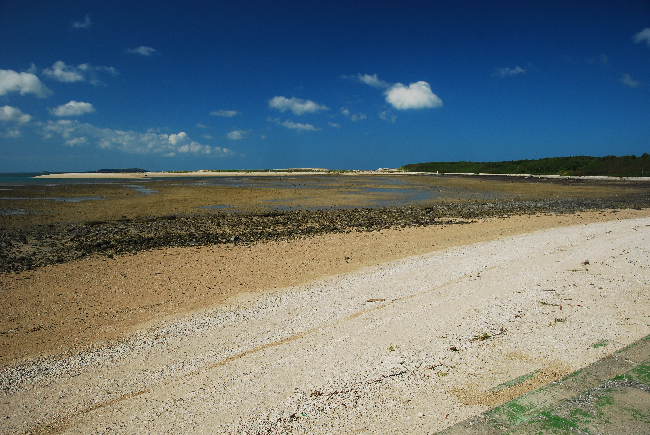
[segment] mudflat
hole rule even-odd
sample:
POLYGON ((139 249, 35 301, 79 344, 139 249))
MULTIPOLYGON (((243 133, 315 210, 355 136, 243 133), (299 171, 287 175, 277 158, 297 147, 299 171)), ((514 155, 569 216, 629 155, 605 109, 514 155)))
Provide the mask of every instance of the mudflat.
MULTIPOLYGON (((395 214, 386 226, 345 224, 334 231, 301 232, 267 241, 196 243, 116 254, 99 250, 76 260, 4 272, 0 277, 2 323, 0 336, 3 388, 3 431, 93 432, 110 426, 121 432, 165 433, 174 431, 252 433, 294 431, 362 430, 371 433, 438 430, 601 358, 606 350, 594 343, 608 342, 609 350, 648 334, 648 296, 640 290, 646 278, 648 210, 645 184, 569 182, 409 176, 405 182, 415 191, 427 188, 465 194, 462 199, 410 197, 399 208, 436 209, 427 224, 395 214), (206 410, 187 401, 219 385, 242 389, 237 397, 206 396, 218 415, 207 418, 206 410), (490 389, 528 372, 532 380, 523 387, 490 389), (382 412, 395 409, 395 429, 387 430, 382 412), (411 406, 439 399, 440 411, 411 406), (166 410, 155 418, 151 399, 166 410), (482 374, 472 358, 486 362, 482 374), (303 355, 301 362, 287 360, 287 355, 303 355), (386 386, 388 393, 373 390, 370 386, 386 386), (416 398, 412 388, 426 387, 416 398), (624 270, 626 258, 635 269, 624 270)), ((45 187, 42 199, 6 200, 0 205, 26 211, 2 217, 8 235, 65 225, 127 225, 133 220, 208 213, 218 220, 223 210, 196 208, 220 202, 257 217, 284 213, 267 200, 283 197, 285 207, 348 207, 346 214, 360 213, 368 206, 383 207, 408 195, 408 187, 392 193, 387 177, 357 181, 344 176, 322 189, 179 185, 166 181, 146 183, 156 194, 134 196, 132 187, 110 184, 45 187), (106 198, 69 202, 45 199, 68 195, 106 198)))
POLYGON ((633 203, 635 196, 640 204, 647 200, 649 181, 539 179, 522 177, 484 176, 386 175, 348 175, 296 173, 290 176, 252 175, 197 177, 150 178, 103 179, 99 178, 80 179, 41 179, 42 183, 10 187, 0 191, 0 227, 9 228, 70 222, 92 222, 125 219, 131 220, 180 214, 219 213, 223 211, 255 212, 337 208, 341 209, 383 206, 387 207, 420 204, 469 203, 476 202, 480 203, 515 200, 524 201, 570 200, 578 203, 583 200, 625 200, 628 205, 633 203))

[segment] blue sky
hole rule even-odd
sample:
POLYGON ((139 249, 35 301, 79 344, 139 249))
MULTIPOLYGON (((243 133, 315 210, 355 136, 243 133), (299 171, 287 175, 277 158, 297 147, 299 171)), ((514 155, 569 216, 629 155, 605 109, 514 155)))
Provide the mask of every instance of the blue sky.
POLYGON ((150 170, 245 169, 316 167, 335 169, 373 169, 427 161, 492 161, 578 155, 639 155, 650 150, 650 3, 646 1, 545 1, 541 2, 429 1, 384 2, 380 1, 132 1, 128 2, 0 0, 0 171, 81 171, 109 168, 141 167, 150 170))

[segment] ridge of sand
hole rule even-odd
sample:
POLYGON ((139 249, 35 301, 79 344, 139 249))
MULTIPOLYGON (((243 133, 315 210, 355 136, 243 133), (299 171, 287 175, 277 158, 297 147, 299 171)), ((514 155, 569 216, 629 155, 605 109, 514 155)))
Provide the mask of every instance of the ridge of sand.
MULTIPOLYGON (((313 238, 281 245, 283 266, 272 273, 263 268, 264 252, 237 251, 233 259, 247 262, 251 283, 266 281, 258 290, 221 295, 220 303, 199 299, 195 310, 162 312, 126 341, 77 354, 4 366, 1 375, 5 416, 0 427, 6 434, 28 430, 82 433, 106 431, 150 433, 192 432, 199 433, 329 433, 337 431, 367 433, 428 433, 445 427, 596 360, 650 332, 648 285, 650 278, 648 259, 650 223, 647 210, 616 213, 594 213, 566 216, 528 216, 443 228, 423 228, 375 234, 348 234, 328 245, 313 238), (321 269, 328 261, 305 256, 329 245, 333 266, 321 269), (523 376, 527 380, 509 386, 508 382, 523 376), (276 283, 277 290, 269 292, 269 283, 276 283), (575 225, 582 220, 595 223, 575 225)), ((186 249, 172 255, 197 260, 211 251, 186 249)), ((101 272, 96 260, 66 266, 101 272)), ((17 283, 48 278, 46 269, 41 277, 37 270, 17 283)), ((170 253, 162 251, 127 258, 135 261, 170 253)), ((157 272, 144 269, 153 275, 136 287, 144 293, 157 272)), ((240 249, 272 249, 263 245, 240 249)))

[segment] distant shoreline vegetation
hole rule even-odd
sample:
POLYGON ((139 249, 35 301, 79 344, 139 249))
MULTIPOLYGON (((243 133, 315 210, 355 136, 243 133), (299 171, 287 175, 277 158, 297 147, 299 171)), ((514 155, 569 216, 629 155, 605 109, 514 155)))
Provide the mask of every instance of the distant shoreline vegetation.
POLYGON ((490 162, 471 162, 467 161, 451 162, 435 162, 408 164, 397 169, 408 172, 468 173, 505 174, 555 175, 568 176, 601 176, 624 177, 641 177, 650 176, 650 156, 647 152, 640 156, 614 156, 596 157, 582 156, 546 158, 534 160, 525 160, 490 162))

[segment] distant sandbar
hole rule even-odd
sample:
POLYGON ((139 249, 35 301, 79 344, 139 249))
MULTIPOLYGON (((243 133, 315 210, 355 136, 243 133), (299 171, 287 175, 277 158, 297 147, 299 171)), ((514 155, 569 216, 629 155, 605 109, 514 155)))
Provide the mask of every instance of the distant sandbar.
POLYGON ((372 171, 355 170, 347 171, 330 171, 323 169, 288 169, 286 170, 258 171, 254 170, 246 171, 216 171, 206 170, 192 171, 170 172, 124 172, 106 173, 102 172, 62 173, 38 175, 34 178, 67 179, 121 179, 128 178, 132 179, 153 178, 182 177, 216 177, 249 176, 253 175, 258 176, 288 176, 323 174, 339 174, 343 173, 352 175, 361 174, 408 174, 410 173, 395 170, 383 169, 372 171))

